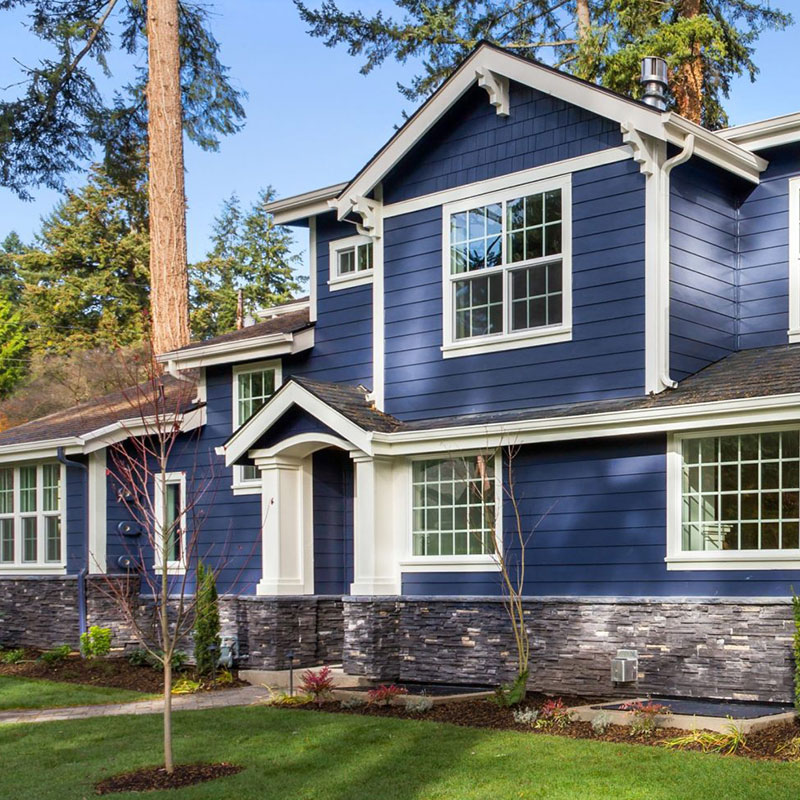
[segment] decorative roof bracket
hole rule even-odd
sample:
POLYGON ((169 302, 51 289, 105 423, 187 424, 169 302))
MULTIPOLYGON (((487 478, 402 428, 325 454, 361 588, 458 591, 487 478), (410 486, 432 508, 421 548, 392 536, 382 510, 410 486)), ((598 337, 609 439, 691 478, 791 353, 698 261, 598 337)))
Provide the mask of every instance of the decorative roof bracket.
POLYGON ((506 117, 510 115, 510 103, 509 82, 508 78, 483 67, 476 68, 476 74, 479 87, 483 88, 488 94, 490 104, 495 107, 497 115, 506 117))
POLYGON ((359 234, 376 239, 380 238, 382 234, 382 203, 378 200, 360 195, 329 201, 329 206, 337 211, 338 220, 343 220, 351 213, 360 217, 360 222, 354 223, 359 234))
POLYGON ((640 167, 640 172, 647 176, 652 175, 656 166, 654 155, 652 149, 645 140, 642 135, 634 126, 632 122, 624 122, 619 125, 622 133, 623 142, 631 146, 633 150, 633 159, 640 167))

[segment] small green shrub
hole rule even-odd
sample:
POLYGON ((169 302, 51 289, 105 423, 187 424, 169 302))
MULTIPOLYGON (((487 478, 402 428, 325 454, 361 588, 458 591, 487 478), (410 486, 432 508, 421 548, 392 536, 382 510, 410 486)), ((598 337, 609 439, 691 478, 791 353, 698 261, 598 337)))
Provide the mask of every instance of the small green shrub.
POLYGON ((604 735, 607 731, 611 724, 611 717, 607 712, 601 711, 591 720, 591 725, 593 732, 597 735, 604 735))
POLYGON ((171 692, 173 694, 179 695, 184 694, 192 694, 198 692, 202 687, 202 683, 200 680, 196 680, 186 677, 181 677, 173 686, 171 692))
MULTIPOLYGON (((696 746, 704 752, 712 752, 730 755, 746 748, 747 737, 733 722, 729 716, 730 722, 722 732, 696 730, 686 735, 665 741, 662 745, 668 748, 682 750, 696 746)), ((779 754, 784 748, 788 749, 790 742, 775 751, 779 754)))
POLYGON ((91 626, 88 631, 82 634, 80 638, 81 653, 88 659, 94 659, 107 656, 110 652, 113 635, 111 629, 97 626, 91 626))
POLYGON ((18 648, 5 651, 0 654, 0 663, 10 665, 19 663, 24 660, 25 652, 23 648, 18 648))
POLYGON ((223 668, 217 673, 215 681, 217 685, 229 685, 233 683, 234 679, 233 674, 227 669, 223 668))
POLYGON ((40 656, 41 661, 42 661, 49 666, 53 666, 65 660, 71 654, 71 649, 69 645, 64 644, 56 647, 48 651, 43 652, 40 656))
POLYGON ((132 666, 152 666, 150 654, 146 650, 139 648, 129 652, 126 658, 132 666))
POLYGON ((431 698, 424 696, 411 696, 404 699, 405 711, 411 714, 423 714, 428 712, 433 708, 434 704, 431 698))
POLYGON ((201 676, 212 679, 215 675, 221 646, 220 633, 220 623, 217 592, 214 572, 199 561, 197 569, 196 599, 194 629, 194 653, 197 672, 201 676))
POLYGON ((527 707, 525 708, 518 708, 513 710, 513 718, 515 723, 528 726, 534 726, 539 716, 539 712, 538 710, 527 707))
POLYGON ((341 700, 340 705, 342 709, 352 710, 364 708, 367 704, 367 700, 365 697, 358 695, 351 695, 341 700))
POLYGON ((503 685, 496 688, 492 699, 499 707, 510 707, 520 703, 525 699, 527 692, 528 670, 518 674, 512 683, 503 685))
MULTIPOLYGON (((149 666, 153 669, 159 671, 163 669, 162 660, 159 658, 163 655, 162 651, 156 651, 156 653, 152 653, 142 648, 131 651, 127 656, 127 661, 134 666, 149 666)), ((180 671, 186 665, 188 658, 187 654, 181 651, 175 651, 172 657, 172 667, 173 671, 180 671)))
POLYGON ((281 707, 286 707, 307 705, 311 702, 312 698, 308 695, 300 693, 291 695, 284 691, 277 691, 268 686, 264 685, 269 692, 269 697, 262 702, 267 705, 281 707))

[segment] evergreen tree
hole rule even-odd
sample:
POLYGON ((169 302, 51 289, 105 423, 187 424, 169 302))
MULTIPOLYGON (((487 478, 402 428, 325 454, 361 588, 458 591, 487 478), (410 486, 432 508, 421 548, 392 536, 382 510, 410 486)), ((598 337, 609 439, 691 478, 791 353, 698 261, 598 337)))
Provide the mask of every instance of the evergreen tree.
POLYGON ((20 257, 25 254, 28 250, 16 232, 12 230, 0 245, 0 298, 5 299, 14 304, 19 302, 22 292, 22 284, 19 274, 20 257))
POLYGON ((0 396, 5 396, 15 387, 25 374, 25 356, 27 344, 21 315, 8 298, 0 298, 0 396))
POLYGON ((270 187, 260 192, 255 203, 246 212, 235 194, 225 201, 214 225, 211 249, 204 260, 190 267, 191 325, 194 338, 207 338, 235 329, 238 292, 242 290, 246 315, 287 300, 300 290, 303 277, 296 274, 299 257, 291 253, 292 237, 287 227, 276 225, 271 216, 264 211, 264 205, 274 199, 274 190, 270 187))
POLYGON ((728 122, 722 102, 727 97, 732 79, 746 73, 753 81, 759 71, 754 61, 754 47, 762 31, 783 29, 792 23, 791 15, 758 0, 527 0, 441 0, 425 3, 414 0, 393 0, 400 17, 343 11, 334 0, 324 0, 318 9, 294 0, 312 36, 322 38, 327 46, 345 45, 351 55, 365 58, 361 71, 365 75, 391 57, 401 63, 413 58, 422 61, 419 73, 401 91, 410 99, 422 98, 434 91, 481 40, 493 42, 523 56, 540 60, 633 97, 641 96, 639 80, 641 58, 646 55, 664 56, 670 67, 670 106, 688 118, 714 129, 728 122))
POLYGON ((34 351, 52 353, 124 346, 141 341, 146 335, 149 283, 148 260, 149 255, 146 186, 142 177, 135 183, 114 181, 101 166, 93 166, 86 186, 68 195, 44 221, 33 247, 19 258, 20 274, 24 282, 22 305, 29 330, 30 344, 34 351))
POLYGON ((216 674, 216 669, 220 651, 220 623, 216 582, 214 572, 200 561, 197 566, 196 581, 196 595, 194 633, 194 653, 197 671, 200 676, 213 679, 216 674))

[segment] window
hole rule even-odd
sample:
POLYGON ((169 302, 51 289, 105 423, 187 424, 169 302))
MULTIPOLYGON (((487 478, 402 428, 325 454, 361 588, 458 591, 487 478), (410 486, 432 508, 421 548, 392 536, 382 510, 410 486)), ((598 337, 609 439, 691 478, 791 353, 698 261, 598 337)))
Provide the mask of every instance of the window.
POLYGON ((164 551, 163 538, 166 535, 166 547, 167 565, 170 570, 181 571, 186 567, 187 556, 186 547, 187 530, 186 521, 186 485, 185 474, 181 472, 155 476, 154 484, 156 495, 154 503, 158 522, 154 560, 157 569, 162 565, 161 559, 164 551))
POLYGON ((788 222, 789 252, 789 329, 788 334, 790 342, 800 342, 800 176, 788 180, 789 200, 789 218, 788 222))
POLYGON ((670 524, 668 562, 693 562, 708 565, 731 563, 724 568, 735 568, 746 562, 749 568, 800 558, 800 428, 715 434, 675 436, 670 451, 671 520, 670 524))
POLYGON ((361 285, 372 281, 373 267, 373 240, 367 236, 355 236, 332 241, 329 246, 329 252, 330 274, 329 287, 332 291, 349 286, 361 285))
POLYGON ((444 213, 445 263, 445 311, 444 352, 454 354, 485 351, 568 339, 571 322, 570 295, 570 179, 562 179, 448 205, 444 213))
POLYGON ((493 554, 492 528, 495 518, 495 499, 498 495, 496 483, 494 457, 487 458, 480 455, 449 459, 426 459, 412 462, 412 556, 484 556, 493 554))
POLYGON ((62 467, 56 463, 0 468, 0 567, 12 567, 26 568, 63 566, 64 560, 62 528, 62 503, 61 499, 62 467))
MULTIPOLYGON (((265 405, 281 384, 281 371, 280 362, 267 362, 259 364, 233 368, 233 406, 234 410, 233 429, 236 430, 265 405)), ((244 484, 256 485, 256 491, 260 477, 255 467, 247 465, 234 467, 234 487, 244 484)))

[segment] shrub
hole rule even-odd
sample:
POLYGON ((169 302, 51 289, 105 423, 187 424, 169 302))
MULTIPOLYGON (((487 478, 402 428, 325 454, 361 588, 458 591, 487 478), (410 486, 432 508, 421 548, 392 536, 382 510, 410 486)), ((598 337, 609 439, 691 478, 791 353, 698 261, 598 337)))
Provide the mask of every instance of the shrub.
POLYGON ((42 653, 40 659, 49 666, 53 666, 65 660, 71 654, 71 649, 69 645, 64 644, 42 653))
POLYGON ((539 711, 526 706, 526 708, 513 709, 513 718, 515 723, 528 726, 534 726, 539 716, 539 711))
POLYGON ((128 662, 133 666, 152 666, 150 653, 143 649, 139 648, 129 652, 127 656, 128 662))
POLYGON ((197 673, 202 676, 213 679, 215 675, 220 651, 220 623, 217 592, 214 572, 198 561, 197 574, 196 599, 194 629, 194 651, 197 673))
POLYGON ((609 714, 605 711, 601 711, 591 720, 591 725, 593 732, 597 735, 604 735, 611 724, 611 719, 609 714))
POLYGON ((172 694, 190 694, 195 693, 202 688, 202 682, 199 680, 194 680, 187 677, 182 677, 172 686, 172 694))
POLYGON ((113 635, 110 628, 104 628, 97 626, 91 626, 87 632, 81 634, 80 641, 81 652, 87 659, 93 659, 107 656, 110 652, 113 635))
POLYGON ((559 728, 564 728, 572 721, 572 713, 565 707, 562 698, 548 699, 541 708, 539 712, 538 718, 535 723, 535 727, 542 729, 559 728))
POLYGON ((11 665, 16 664, 24 660, 25 652, 23 648, 18 648, 5 651, 0 654, 0 663, 11 665))
MULTIPOLYGON (((689 734, 665 741, 663 745, 668 748, 681 750, 697 746, 704 752, 712 752, 730 755, 746 748, 746 736, 732 721, 726 726, 724 732, 706 731, 693 731, 689 734)), ((788 745, 776 750, 777 754, 788 745)))
POLYGON ((796 736, 776 749, 776 754, 782 754, 788 761, 796 761, 800 760, 800 736, 796 736))
POLYGON ((630 720, 630 732, 632 736, 650 736, 657 727, 661 717, 671 714, 671 710, 668 706, 650 701, 646 703, 639 701, 633 701, 622 705, 620 709, 628 712, 630 720))
POLYGON ((390 685, 380 685, 379 687, 369 690, 367 694, 369 704, 373 704, 381 706, 389 706, 395 698, 408 694, 407 689, 393 684, 390 685))
MULTIPOLYGON (((132 666, 149 666, 158 671, 164 668, 160 659, 163 655, 163 651, 150 652, 142 648, 131 651, 126 658, 132 666)), ((174 651, 172 658, 172 669, 179 672, 186 664, 188 660, 187 654, 181 651, 174 651)))
POLYGON ((502 685, 496 688, 492 699, 499 707, 510 707, 516 705, 525 699, 527 692, 527 683, 529 674, 527 670, 518 674, 512 683, 502 685))
POLYGON ((333 676, 330 667, 324 666, 317 672, 308 669, 302 674, 300 682, 300 688, 304 694, 308 694, 319 707, 324 701, 330 697, 334 686, 333 676))
POLYGON ((404 703, 405 709, 408 713, 415 714, 422 714, 426 713, 432 709, 434 704, 431 698, 424 696, 413 696, 405 698, 404 703))
POLYGON ((290 695, 286 692, 282 691, 275 691, 270 686, 264 686, 269 692, 269 697, 263 702, 267 705, 282 707, 285 706, 300 706, 308 704, 312 700, 309 696, 304 694, 290 695))
POLYGON ((230 670, 223 668, 217 673, 215 681, 218 685, 227 685, 232 684, 234 680, 233 675, 230 670))

